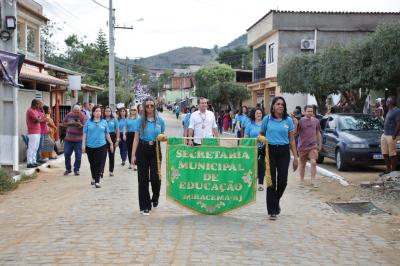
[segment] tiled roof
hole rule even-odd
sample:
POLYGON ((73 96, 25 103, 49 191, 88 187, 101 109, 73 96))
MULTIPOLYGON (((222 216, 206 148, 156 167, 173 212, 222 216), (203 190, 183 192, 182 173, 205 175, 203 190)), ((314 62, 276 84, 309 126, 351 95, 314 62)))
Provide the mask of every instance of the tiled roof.
POLYGON ((20 74, 20 79, 25 79, 32 80, 51 85, 60 85, 67 86, 68 82, 49 75, 48 74, 39 72, 24 66, 22 66, 20 74))
POLYGON ((273 13, 280 13, 307 14, 319 14, 346 15, 357 15, 361 14, 374 15, 380 15, 384 14, 389 15, 400 15, 400 12, 364 12, 344 11, 300 11, 280 10, 271 10, 250 27, 246 30, 248 31, 261 21, 270 14, 273 13))

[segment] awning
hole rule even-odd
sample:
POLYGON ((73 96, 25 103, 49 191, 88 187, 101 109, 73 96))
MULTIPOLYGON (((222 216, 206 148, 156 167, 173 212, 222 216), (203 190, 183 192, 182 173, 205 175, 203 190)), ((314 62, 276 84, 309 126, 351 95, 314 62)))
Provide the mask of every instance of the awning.
POLYGON ((37 82, 51 85, 58 85, 67 86, 68 82, 64 80, 60 79, 57 78, 44 73, 39 72, 35 70, 22 66, 21 70, 20 75, 19 77, 24 80, 28 80, 37 81, 37 82))
POLYGON ((82 90, 87 91, 95 92, 96 91, 104 91, 104 88, 92 85, 86 84, 81 84, 81 86, 82 90))

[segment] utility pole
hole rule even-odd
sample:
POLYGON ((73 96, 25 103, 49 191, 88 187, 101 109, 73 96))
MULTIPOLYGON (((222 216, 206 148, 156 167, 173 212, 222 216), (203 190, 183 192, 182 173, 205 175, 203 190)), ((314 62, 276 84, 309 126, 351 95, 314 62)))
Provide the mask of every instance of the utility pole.
MULTIPOLYGON (((18 127, 19 123, 18 92, 18 87, 10 85, 4 82, 0 82, 0 160, 0 164, 9 165, 13 165, 13 171, 19 171, 19 148, 18 127)), ((7 16, 12 16, 17 18, 17 1, 0 0, 0 20, 1 30, 5 29, 5 22, 4 18, 7 16)), ((0 40, 0 49, 12 53, 16 53, 17 47, 17 32, 15 29, 12 33, 9 40, 0 40)), ((18 80, 16 76, 15 78, 16 82, 18 80)))
POLYGON ((109 0, 109 55, 109 106, 113 109, 111 110, 115 110, 116 103, 115 94, 115 55, 114 50, 115 46, 114 31, 116 29, 133 29, 133 27, 117 26, 115 24, 115 9, 113 9, 113 5, 112 0, 109 0))
POLYGON ((112 0, 109 0, 109 106, 113 109, 111 110, 115 110, 115 59, 114 48, 115 44, 114 35, 114 27, 115 21, 114 12, 115 10, 113 9, 112 0))

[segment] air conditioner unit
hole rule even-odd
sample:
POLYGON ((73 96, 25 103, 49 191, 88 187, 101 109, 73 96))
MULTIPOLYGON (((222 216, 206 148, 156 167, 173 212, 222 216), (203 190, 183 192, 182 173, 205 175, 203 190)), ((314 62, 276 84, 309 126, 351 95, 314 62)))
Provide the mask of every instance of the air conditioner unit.
POLYGON ((301 42, 301 50, 314 50, 315 46, 315 41, 311 39, 302 39, 301 42))

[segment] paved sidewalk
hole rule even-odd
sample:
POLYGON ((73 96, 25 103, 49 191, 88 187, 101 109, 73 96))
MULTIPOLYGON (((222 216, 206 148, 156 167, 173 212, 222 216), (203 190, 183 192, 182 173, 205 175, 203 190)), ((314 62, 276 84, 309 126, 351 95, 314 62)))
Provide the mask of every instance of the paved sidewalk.
MULTIPOLYGON (((139 216, 136 172, 121 166, 118 155, 115 177, 108 177, 107 170, 100 189, 95 189, 90 186, 90 172, 85 154, 80 176, 62 176, 63 168, 56 168, 41 172, 39 178, 23 185, 17 190, 6 195, 0 196, 0 265, 71 264, 139 264, 176 265, 195 264, 199 265, 214 264, 263 265, 328 265, 332 264, 349 265, 399 265, 400 242, 382 237, 378 229, 386 230, 386 226, 399 218, 388 215, 364 216, 336 214, 328 205, 309 193, 309 189, 299 188, 297 180, 292 174, 289 178, 289 185, 282 203, 282 213, 277 221, 268 221, 265 204, 265 191, 257 192, 257 203, 250 206, 223 216, 207 216, 194 214, 165 199, 165 181, 162 185, 160 206, 147 217, 139 216)), ((168 131, 171 135, 178 130, 177 122, 166 115, 168 131)), ((398 229, 389 234, 400 234, 398 229)))

